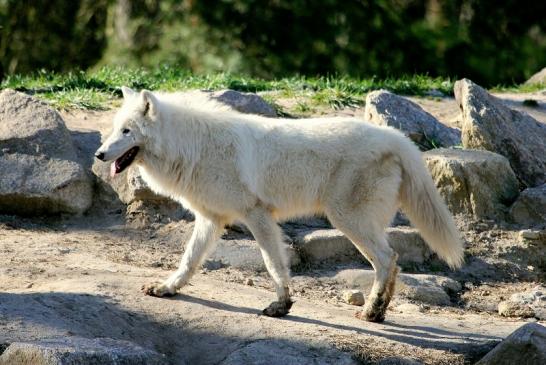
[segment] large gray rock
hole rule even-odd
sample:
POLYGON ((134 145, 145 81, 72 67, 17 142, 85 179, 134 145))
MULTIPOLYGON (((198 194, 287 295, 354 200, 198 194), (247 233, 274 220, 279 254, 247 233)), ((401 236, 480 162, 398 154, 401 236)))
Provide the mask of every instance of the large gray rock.
POLYGON ((451 212, 467 214, 479 218, 503 218, 507 208, 518 196, 518 181, 507 159, 500 155, 486 151, 447 149, 435 149, 423 154, 425 161, 439 191, 444 198, 451 212))
POLYGON ((257 114, 273 118, 277 116, 275 109, 261 97, 259 95, 252 93, 243 93, 232 90, 223 90, 210 93, 211 98, 224 104, 228 105, 239 112, 253 114, 257 114))
POLYGON ((544 67, 544 68, 529 78, 525 83, 527 85, 546 85, 546 67, 544 67))
POLYGON ((536 323, 530 323, 521 327, 515 331, 480 360, 476 365, 511 365, 515 364, 522 365, 541 365, 546 364, 546 327, 536 323))
POLYGON ((109 338, 102 338, 90 339, 78 337, 67 337, 48 340, 12 343, 0 357, 0 365, 101 365, 105 364, 120 365, 153 365, 168 364, 163 356, 154 351, 143 348, 127 341, 114 340, 109 338))
POLYGON ((462 132, 462 140, 464 148, 488 150, 505 156, 509 161, 512 168, 522 183, 529 187, 537 186, 546 182, 546 127, 527 114, 509 108, 498 99, 479 86, 466 78, 456 82, 454 87, 455 97, 461 108, 463 121, 462 132))
POLYGON ((0 155, 0 170, 2 174, 0 178, 0 211, 5 213, 27 215, 36 215, 52 213, 72 213, 79 214, 84 212, 91 206, 93 193, 90 180, 83 168, 76 162, 67 160, 51 159, 45 156, 34 156, 16 153, 0 155))
MULTIPOLYGON (((396 281, 395 292, 406 298, 424 303, 435 305, 446 305, 450 303, 450 294, 455 293, 461 290, 461 286, 457 281, 443 276, 419 274, 399 274, 396 281)), ((357 288, 365 292, 369 292, 373 285, 375 274, 373 270, 348 269, 340 271, 335 277, 335 280, 352 288, 357 288)))
POLYGON ((418 105, 407 99, 383 90, 368 93, 366 98, 365 117, 367 121, 379 125, 390 126, 401 130, 410 138, 424 150, 439 147, 447 147, 461 144, 461 132, 456 129, 448 127, 442 124, 430 114, 425 111, 418 105))
POLYGON ((513 220, 517 223, 529 226, 546 225, 546 184, 533 188, 528 188, 521 192, 518 198, 512 206, 510 210, 510 214, 513 220))
POLYGON ((92 205, 93 183, 79 160, 69 132, 59 114, 46 104, 25 94, 5 89, 0 95, 0 172, 0 211, 6 213, 32 215, 54 213, 83 213, 92 205))
MULTIPOLYGON (((295 239, 296 246, 298 250, 302 255, 303 259, 310 263, 322 263, 326 261, 341 262, 366 261, 361 253, 357 250, 349 239, 340 231, 336 229, 320 229, 316 230, 300 232, 295 239)), ((390 227, 386 229, 387 240, 392 248, 399 255, 398 262, 401 266, 411 266, 415 264, 423 264, 432 257, 432 253, 416 229, 408 227, 398 226, 400 227, 390 227)))

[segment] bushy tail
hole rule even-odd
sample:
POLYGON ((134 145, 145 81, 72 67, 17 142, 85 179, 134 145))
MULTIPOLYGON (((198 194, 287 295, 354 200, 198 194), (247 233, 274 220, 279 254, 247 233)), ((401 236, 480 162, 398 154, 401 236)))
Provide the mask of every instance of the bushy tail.
POLYGON ((411 142, 405 140, 399 152, 402 163, 403 172, 400 195, 401 208, 411 221, 419 230, 422 236, 432 250, 438 254, 451 268, 456 268, 461 266, 464 260, 463 246, 452 216, 440 195, 425 165, 420 152, 411 142))

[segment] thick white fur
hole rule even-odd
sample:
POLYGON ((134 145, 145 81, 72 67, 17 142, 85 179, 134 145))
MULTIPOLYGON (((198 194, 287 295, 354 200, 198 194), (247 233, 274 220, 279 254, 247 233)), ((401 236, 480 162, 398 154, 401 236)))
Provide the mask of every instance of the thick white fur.
POLYGON ((288 120, 242 114, 211 100, 201 92, 164 94, 145 91, 138 93, 124 87, 125 102, 115 117, 113 133, 99 150, 110 160, 118 157, 128 148, 137 145, 141 148, 136 160, 143 178, 155 192, 172 198, 194 212, 197 219, 194 233, 186 248, 179 269, 166 281, 148 288, 148 294, 159 296, 173 294, 186 283, 217 240, 224 225, 239 221, 245 223, 258 241, 267 267, 277 286, 279 302, 289 302, 288 287, 289 273, 286 255, 276 221, 302 215, 325 214, 335 226, 345 233, 372 264, 376 272, 376 280, 364 312, 368 320, 381 320, 391 295, 397 270, 396 257, 385 238, 384 230, 399 207, 410 217, 432 249, 452 267, 460 267, 464 254, 458 233, 450 214, 439 195, 416 147, 398 131, 387 127, 374 126, 353 118, 331 118, 288 120), (129 137, 121 133, 122 129, 130 129, 129 137))

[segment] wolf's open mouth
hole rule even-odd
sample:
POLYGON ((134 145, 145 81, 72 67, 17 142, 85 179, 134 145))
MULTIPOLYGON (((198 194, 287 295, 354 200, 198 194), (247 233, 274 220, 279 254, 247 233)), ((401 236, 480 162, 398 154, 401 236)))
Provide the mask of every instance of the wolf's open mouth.
POLYGON ((111 170, 110 172, 112 177, 120 173, 126 169, 134 160, 140 148, 136 146, 131 148, 120 157, 114 161, 111 165, 111 170))

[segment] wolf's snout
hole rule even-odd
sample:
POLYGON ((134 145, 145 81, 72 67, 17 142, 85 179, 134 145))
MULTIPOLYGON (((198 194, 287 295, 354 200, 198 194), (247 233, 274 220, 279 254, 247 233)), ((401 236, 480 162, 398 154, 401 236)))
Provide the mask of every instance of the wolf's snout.
POLYGON ((104 158, 105 156, 103 152, 98 152, 98 150, 95 154, 95 157, 100 160, 104 161, 104 158))

